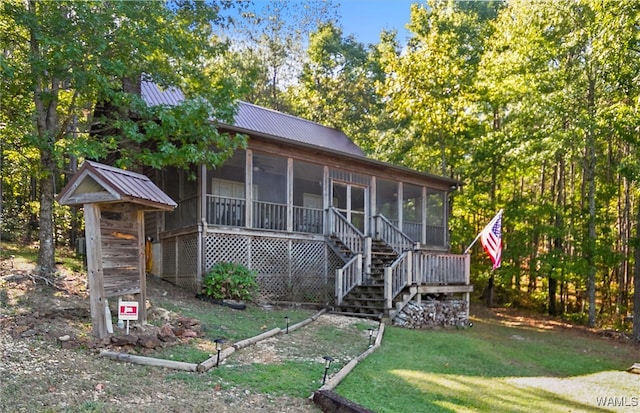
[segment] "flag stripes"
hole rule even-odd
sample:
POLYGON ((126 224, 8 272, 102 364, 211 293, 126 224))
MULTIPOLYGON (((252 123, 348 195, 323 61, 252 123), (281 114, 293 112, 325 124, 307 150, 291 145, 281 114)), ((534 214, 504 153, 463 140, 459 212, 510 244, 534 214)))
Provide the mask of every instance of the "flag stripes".
POLYGON ((503 211, 502 208, 482 231, 480 237, 481 244, 493 263, 493 269, 499 268, 501 263, 502 245, 502 232, 501 228, 503 211))

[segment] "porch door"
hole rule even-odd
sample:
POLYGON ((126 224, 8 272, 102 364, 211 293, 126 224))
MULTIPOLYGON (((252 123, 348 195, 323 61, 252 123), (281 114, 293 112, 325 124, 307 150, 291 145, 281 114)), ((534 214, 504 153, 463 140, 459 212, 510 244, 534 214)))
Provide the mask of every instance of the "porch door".
POLYGON ((332 197, 331 195, 332 206, 338 210, 350 222, 364 234, 367 234, 367 225, 368 201, 368 189, 367 187, 336 181, 332 181, 332 197))

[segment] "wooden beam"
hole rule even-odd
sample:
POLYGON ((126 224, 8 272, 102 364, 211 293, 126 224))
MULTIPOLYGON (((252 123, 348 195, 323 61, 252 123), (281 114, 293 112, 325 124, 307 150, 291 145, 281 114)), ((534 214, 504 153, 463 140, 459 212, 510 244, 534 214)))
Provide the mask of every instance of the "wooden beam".
POLYGON ((473 291, 473 285, 418 285, 418 294, 441 293, 467 293, 473 291))
POLYGON ((138 270, 140 292, 137 296, 138 300, 138 320, 143 326, 146 322, 146 269, 145 271, 146 263, 145 251, 144 220, 144 211, 140 208, 133 204, 131 205, 133 209, 131 214, 135 221, 137 229, 138 270))
POLYGON ((90 306, 92 322, 92 334, 100 338, 105 338, 107 334, 105 311, 106 299, 104 289, 104 285, 102 261, 101 231, 100 224, 100 208, 99 204, 84 204, 84 211, 87 263, 88 280, 90 296, 90 306))

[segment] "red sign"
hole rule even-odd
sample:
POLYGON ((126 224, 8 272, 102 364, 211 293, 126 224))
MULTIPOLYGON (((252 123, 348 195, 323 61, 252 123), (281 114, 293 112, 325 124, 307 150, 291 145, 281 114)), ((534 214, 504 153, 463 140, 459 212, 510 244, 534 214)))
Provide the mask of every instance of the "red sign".
POLYGON ((138 320, 138 301, 119 301, 119 320, 138 320))

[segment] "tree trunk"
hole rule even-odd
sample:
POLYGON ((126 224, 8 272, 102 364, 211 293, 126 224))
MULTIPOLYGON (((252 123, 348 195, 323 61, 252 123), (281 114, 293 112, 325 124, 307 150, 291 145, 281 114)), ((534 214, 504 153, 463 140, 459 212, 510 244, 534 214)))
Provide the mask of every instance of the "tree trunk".
POLYGON ((585 167, 585 183, 588 189, 587 199, 588 201, 588 215, 587 238, 585 245, 585 259, 587 263, 588 285, 587 285, 589 305, 588 326, 592 328, 596 326, 596 278, 595 255, 596 223, 596 210, 595 205, 596 189, 595 179, 596 157, 596 153, 594 131, 595 126, 593 122, 594 115, 593 112, 595 105, 595 81, 589 77, 588 102, 587 102, 590 115, 590 124, 586 134, 585 167))
POLYGON ((40 183, 40 189, 41 193, 40 198, 39 225, 39 237, 40 243, 38 257, 38 271, 42 276, 49 277, 56 272, 55 261, 55 252, 53 214, 53 205, 55 193, 55 188, 52 171, 55 171, 55 165, 48 152, 43 151, 41 154, 41 160, 44 171, 40 183))
MULTIPOLYGON (((56 142, 56 131, 59 130, 57 109, 59 90, 59 80, 54 77, 49 80, 49 74, 36 64, 42 59, 38 34, 33 26, 30 30, 29 44, 31 53, 35 61, 31 68, 34 77, 33 86, 33 93, 36 115, 35 121, 38 135, 41 162, 40 183, 39 238, 40 245, 38 256, 38 272, 45 277, 51 276, 55 271, 55 250, 53 234, 53 206, 55 191, 53 180, 56 167, 52 152, 56 142)), ((31 0, 28 4, 30 13, 35 16, 38 2, 31 0)))
MULTIPOLYGON (((632 334, 635 341, 640 343, 640 244, 636 242, 635 251, 634 277, 633 312, 633 316, 632 320, 633 324, 632 334)), ((636 240, 640 240, 640 207, 638 207, 636 222, 636 240)))

